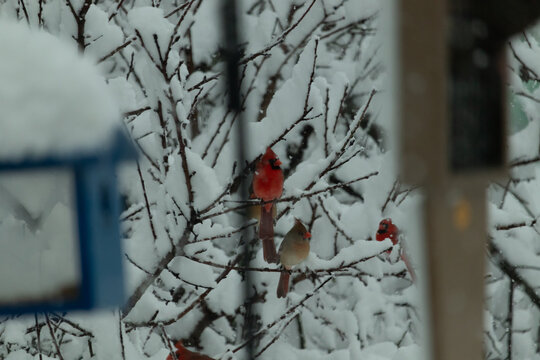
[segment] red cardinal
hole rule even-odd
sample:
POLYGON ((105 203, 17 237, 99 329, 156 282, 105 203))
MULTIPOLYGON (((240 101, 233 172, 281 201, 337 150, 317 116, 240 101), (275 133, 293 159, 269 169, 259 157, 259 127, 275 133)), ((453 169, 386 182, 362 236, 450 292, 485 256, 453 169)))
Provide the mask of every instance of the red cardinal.
MULTIPOLYGON (((283 189, 284 176, 280 167, 281 163, 274 152, 269 147, 265 153, 257 164, 253 180, 253 192, 256 197, 264 201, 273 201, 281 196, 283 189)), ((259 237, 262 241, 263 252, 263 256, 266 262, 270 263, 278 261, 274 240, 273 218, 272 216, 274 203, 268 203, 261 206, 261 212, 259 226, 259 237)))
MULTIPOLYGON (((310 248, 310 241, 311 235, 300 221, 297 218, 294 225, 284 238, 279 248, 280 262, 286 270, 290 270, 293 266, 298 264, 305 260, 309 254, 310 248)), ((288 292, 290 273, 286 271, 281 272, 281 273, 277 289, 277 297, 280 298, 285 297, 288 292)))
MULTIPOLYGON (((175 344, 176 350, 176 356, 178 360, 214 360, 208 356, 193 352, 189 350, 184 347, 181 341, 179 341, 175 344)), ((169 355, 166 360, 174 360, 173 356, 169 355)))
MULTIPOLYGON (((399 230, 396 225, 393 224, 391 218, 381 220, 378 230, 376 234, 376 241, 382 241, 389 238, 395 246, 399 241, 399 230)), ((414 271, 403 249, 401 249, 401 258, 404 262, 412 278, 413 282, 416 282, 416 276, 414 271)), ((391 249, 386 251, 388 254, 391 253, 391 249)))
MULTIPOLYGON (((390 239, 395 246, 398 242, 399 230, 392 222, 390 218, 382 220, 379 224, 379 228, 376 234, 376 241, 382 241, 387 238, 391 238, 390 239)), ((392 252, 390 248, 387 252, 388 253, 392 252)))

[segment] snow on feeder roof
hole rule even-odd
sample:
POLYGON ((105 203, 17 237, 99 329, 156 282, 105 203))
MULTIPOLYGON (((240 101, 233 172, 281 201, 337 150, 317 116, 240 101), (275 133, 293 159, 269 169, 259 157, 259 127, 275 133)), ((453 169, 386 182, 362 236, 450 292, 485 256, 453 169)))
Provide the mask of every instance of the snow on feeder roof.
POLYGON ((13 161, 23 158, 38 158, 44 156, 69 154, 75 150, 79 152, 91 152, 111 142, 119 123, 119 112, 102 76, 92 63, 78 54, 76 48, 45 32, 30 29, 24 24, 0 21, 0 161, 13 161))

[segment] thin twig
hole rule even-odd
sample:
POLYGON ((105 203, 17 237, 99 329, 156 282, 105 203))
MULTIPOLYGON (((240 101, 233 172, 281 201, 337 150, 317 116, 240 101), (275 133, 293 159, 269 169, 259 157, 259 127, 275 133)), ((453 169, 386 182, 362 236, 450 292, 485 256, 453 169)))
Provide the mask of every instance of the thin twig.
POLYGON ((286 322, 272 339, 256 354, 255 353, 254 358, 258 358, 263 353, 273 344, 276 342, 279 337, 288 326, 293 320, 298 318, 299 317, 298 313, 297 315, 292 317, 286 322))
POLYGON ((321 197, 319 197, 318 199, 321 207, 326 216, 334 228, 341 234, 352 244, 354 243, 353 239, 347 234, 345 232, 337 223, 337 221, 331 216, 329 211, 325 208, 323 201, 321 197))
MULTIPOLYGON (((180 155, 182 161, 181 165, 184 176, 186 189, 188 196, 188 204, 190 208, 190 221, 194 221, 196 216, 196 211, 194 207, 194 192, 192 184, 192 179, 186 152, 186 140, 184 136, 182 128, 182 124, 178 115, 177 111, 171 111, 175 123, 177 138, 179 147, 178 151, 180 155)), ((175 104, 171 94, 168 94, 168 98, 172 107, 174 108, 175 104)))
POLYGON ((59 359, 62 360, 64 359, 61 352, 59 345, 53 330, 52 328, 48 314, 45 313, 46 322, 49 329, 50 334, 57 353, 59 359))
POLYGON ((149 224, 154 241, 154 243, 157 239, 157 235, 153 222, 153 217, 151 212, 147 194, 147 192, 144 179, 141 172, 140 166, 141 165, 137 164, 137 170, 141 184, 143 195, 143 197, 145 201, 145 206, 147 213, 149 221, 149 224))
POLYGON ((537 156, 532 158, 521 160, 516 160, 509 163, 510 167, 517 167, 531 164, 532 163, 539 162, 540 160, 540 156, 537 156))
POLYGON ((158 263, 154 272, 146 277, 133 292, 126 304, 123 310, 122 318, 124 319, 127 316, 147 290, 161 274, 164 269, 166 269, 168 264, 178 255, 182 255, 183 247, 187 241, 192 230, 192 225, 188 223, 178 243, 176 248, 171 249, 158 263))
POLYGON ((385 213, 384 212, 388 204, 392 198, 392 195, 398 190, 399 186, 399 181, 396 179, 393 184, 392 188, 388 194, 384 204, 383 205, 381 209, 381 213, 385 213))
POLYGON ((122 6, 125 0, 119 0, 115 10, 109 17, 109 21, 110 21, 117 15, 119 10, 122 6))
MULTIPOLYGON (((327 268, 303 270, 299 269, 288 270, 292 274, 296 274, 309 276, 310 274, 319 273, 330 274, 336 272, 340 272, 348 270, 360 263, 365 262, 378 256, 385 253, 392 246, 388 246, 375 255, 369 256, 352 261, 348 263, 342 263, 338 266, 327 268)), ((240 272, 252 271, 257 272, 263 272, 280 273, 284 270, 280 268, 257 267, 239 266, 235 266, 220 264, 190 256, 184 256, 187 258, 196 262, 214 267, 229 270, 234 270, 240 272)), ((368 274, 358 270, 358 275, 366 275, 368 274)))
POLYGON ((540 310, 540 298, 533 287, 517 272, 513 264, 512 264, 504 257, 502 251, 492 242, 494 241, 489 241, 488 246, 489 251, 491 255, 491 260, 498 265, 498 266, 510 279, 510 280, 523 287, 524 292, 526 293, 532 302, 540 310))
POLYGON ((176 352, 171 345, 171 340, 166 331, 163 325, 164 324, 159 324, 159 327, 162 333, 162 338, 164 343, 169 351, 170 354, 170 358, 171 356, 173 360, 179 360, 176 354, 176 352))
POLYGON ((198 239, 189 242, 190 244, 219 239, 231 238, 234 234, 240 233, 245 229, 252 227, 258 224, 258 221, 253 221, 239 228, 227 233, 215 235, 210 237, 198 239))
POLYGON ((40 327, 38 321, 38 314, 36 313, 34 314, 35 320, 36 334, 37 344, 37 348, 39 356, 39 359, 42 360, 43 358, 41 346, 40 327))
POLYGON ((267 46, 263 49, 241 60, 239 64, 242 65, 255 59, 261 56, 265 56, 271 49, 284 42, 288 34, 297 27, 300 23, 306 16, 309 12, 317 0, 313 0, 307 7, 305 12, 301 15, 297 21, 293 24, 285 31, 271 44, 267 46))
POLYGON ((252 341, 260 336, 265 335, 268 331, 270 329, 278 323, 283 320, 287 318, 287 317, 295 312, 297 308, 304 305, 307 300, 317 293, 319 289, 320 289, 334 277, 330 276, 319 285, 311 292, 305 295, 303 299, 295 305, 290 308, 282 315, 279 318, 265 326, 264 328, 258 331, 249 338, 243 343, 231 351, 235 354, 237 352, 247 345, 251 341, 252 341))
POLYGON ((82 328, 81 326, 65 317, 66 316, 62 316, 57 313, 52 312, 51 314, 56 317, 58 318, 80 332, 81 332, 82 335, 87 336, 93 338, 94 336, 92 333, 82 328))
POLYGON ((540 103, 540 99, 538 99, 532 96, 521 91, 517 92, 516 91, 515 95, 521 96, 529 99, 538 103, 540 103))
POLYGON ((98 60, 98 63, 100 63, 106 60, 110 57, 112 56, 126 47, 134 40, 132 39, 130 39, 107 54, 98 60))
POLYGON ((515 284, 511 278, 509 281, 510 284, 509 291, 507 322, 506 326, 507 328, 507 337, 508 335, 507 342, 507 360, 512 360, 512 348, 513 328, 513 324, 514 300, 515 284))
POLYGON ((513 229, 521 227, 531 227, 535 225, 537 221, 537 219, 534 219, 533 221, 527 222, 513 223, 505 225, 497 225, 496 224, 495 229, 499 231, 504 231, 513 229))
POLYGON ((121 354, 122 360, 126 360, 125 353, 124 341, 122 327, 122 319, 121 312, 119 309, 118 314, 118 320, 119 334, 121 349, 121 354))
MULTIPOLYGON (((166 321, 161 322, 162 325, 170 325, 180 320, 204 300, 213 289, 207 289, 200 295, 190 304, 178 315, 173 319, 166 321)), ((240 254, 232 261, 230 266, 224 270, 216 280, 216 283, 218 283, 226 277, 232 270, 234 266, 241 258, 243 254, 240 254)), ((128 322, 128 324, 133 327, 148 326, 155 325, 151 319, 150 321, 137 323, 133 322, 128 322)), ((124 310, 124 318, 127 314, 124 310)))
POLYGON ((129 262, 140 270, 147 274, 147 275, 151 275, 151 272, 150 272, 142 267, 138 264, 132 259, 131 260, 130 256, 126 253, 124 254, 126 258, 129 262))
MULTIPOLYGON (((379 174, 380 172, 376 171, 361 177, 340 184, 332 185, 320 190, 304 193, 300 195, 296 196, 289 196, 269 201, 261 201, 260 204, 263 205, 269 203, 296 202, 300 200, 300 199, 309 198, 316 195, 346 186, 356 182, 368 179, 379 174)), ((205 216, 200 217, 200 221, 206 220, 206 219, 222 215, 230 212, 240 210, 254 205, 251 202, 246 204, 240 205, 236 207, 226 209, 219 212, 209 214, 205 216)), ((311 188, 316 184, 314 183, 310 188, 311 188)))
POLYGON ((329 128, 328 123, 329 101, 329 88, 327 88, 326 91, 325 103, 324 108, 325 108, 324 115, 324 121, 323 121, 325 126, 324 135, 324 145, 325 157, 328 157, 329 153, 328 132, 329 128))

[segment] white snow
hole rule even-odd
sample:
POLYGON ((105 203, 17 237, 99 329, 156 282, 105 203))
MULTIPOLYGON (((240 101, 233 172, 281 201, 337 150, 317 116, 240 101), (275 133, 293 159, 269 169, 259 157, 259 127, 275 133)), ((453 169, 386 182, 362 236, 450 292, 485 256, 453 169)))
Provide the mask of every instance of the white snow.
MULTIPOLYGON (((247 126, 252 138, 258 141, 251 141, 248 151, 248 159, 252 159, 263 153, 270 144, 271 139, 276 138, 286 129, 290 127, 294 122, 302 118, 304 107, 310 86, 310 77, 315 59, 316 41, 312 40, 304 48, 297 63, 293 69, 292 75, 274 95, 267 111, 267 117, 258 123, 252 121, 247 126)), ((321 113, 320 108, 320 103, 310 102, 308 97, 308 109, 310 105, 314 109, 306 116, 313 116, 321 113)))
POLYGON ((194 59, 195 61, 208 63, 213 61, 213 55, 223 41, 222 37, 223 27, 221 20, 222 2, 221 0, 209 0, 201 2, 200 6, 194 17, 193 29, 192 33, 193 41, 197 46, 192 48, 194 59))
POLYGON ((2 20, 0 24, 0 46, 3 54, 0 58, 0 107, 2 111, 2 118, 0 122, 0 161, 18 160, 24 157, 37 157, 49 155, 71 154, 83 151, 92 151, 107 143, 118 124, 119 118, 118 110, 110 96, 104 80, 91 62, 78 55, 75 48, 44 32, 29 29, 23 24, 17 24, 2 20))
POLYGON ((97 60, 107 55, 116 48, 122 44, 124 40, 124 36, 122 32, 119 28, 108 22, 108 16, 105 12, 95 5, 91 5, 86 16, 86 30, 87 42, 88 44, 85 53, 91 53, 97 60))
POLYGON ((131 24, 139 34, 140 34, 147 49, 153 58, 157 61, 165 54, 171 37, 174 26, 164 18, 163 10, 155 7, 139 7, 130 11, 128 17, 131 24), (153 38, 155 35, 157 39, 157 45, 153 38))
POLYGON ((191 283, 207 287, 215 287, 216 283, 214 279, 214 275, 211 268, 207 266, 189 259, 185 258, 180 258, 171 264, 171 269, 179 273, 182 279, 191 283))
MULTIPOLYGON (((512 160, 521 160, 526 159, 540 147, 540 125, 538 121, 532 121, 523 129, 510 138, 509 142, 510 158, 512 160)), ((520 98, 518 99, 521 101, 527 101, 520 98)), ((537 111, 537 108, 532 110, 537 111)))

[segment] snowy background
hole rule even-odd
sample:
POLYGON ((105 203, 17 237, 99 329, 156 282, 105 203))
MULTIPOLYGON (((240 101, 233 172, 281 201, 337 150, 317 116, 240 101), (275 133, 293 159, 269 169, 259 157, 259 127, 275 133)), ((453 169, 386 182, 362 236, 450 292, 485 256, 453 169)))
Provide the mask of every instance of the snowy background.
MULTIPOLYGON (((64 40, 99 67, 122 114, 121 124, 142 153, 136 166, 123 168, 120 174, 125 207, 122 216, 129 299, 123 309, 84 314, 38 314, 30 317, 0 317, 0 359, 165 359, 179 338, 190 348, 219 359, 246 359, 245 317, 251 316, 257 329, 249 338, 259 359, 386 359, 421 360, 424 327, 418 287, 411 282, 403 262, 389 262, 385 252, 391 241, 373 242, 380 219, 390 217, 401 230, 421 279, 419 209, 422 191, 413 184, 402 184, 395 175, 396 152, 389 139, 394 137, 389 94, 379 2, 369 0, 242 0, 242 106, 250 137, 246 164, 236 164, 235 115, 227 112, 220 14, 222 0, 0 0, 0 19, 14 19, 64 40), (243 221, 244 204, 237 202, 239 184, 249 182, 253 164, 269 145, 282 161, 286 180, 276 219, 277 244, 298 217, 312 234, 310 257, 291 274, 291 290, 285 299, 275 298, 279 269, 264 262, 255 230, 256 220, 243 221), (249 269, 245 269, 241 244, 246 240, 254 246, 249 269), (242 284, 246 270, 254 274, 253 288, 245 299, 242 284), (245 228, 251 237, 240 239, 245 228), (246 315, 246 300, 253 311, 246 315)), ((491 256, 486 276, 485 345, 487 359, 540 359, 537 342, 540 299, 534 290, 539 286, 540 240, 536 222, 540 214, 539 176, 540 146, 540 62, 540 46, 534 31, 512 41, 509 54, 512 121, 511 156, 512 171, 509 180, 489 186, 491 256)))

